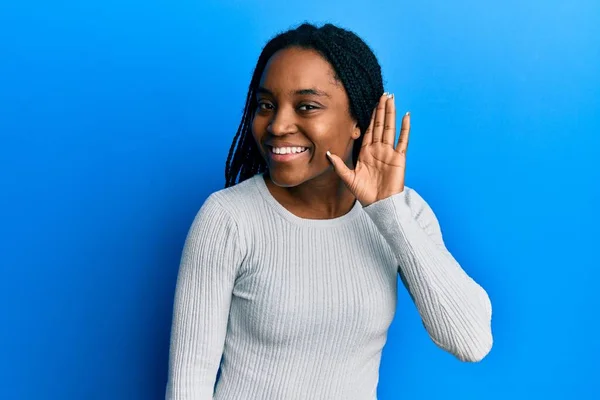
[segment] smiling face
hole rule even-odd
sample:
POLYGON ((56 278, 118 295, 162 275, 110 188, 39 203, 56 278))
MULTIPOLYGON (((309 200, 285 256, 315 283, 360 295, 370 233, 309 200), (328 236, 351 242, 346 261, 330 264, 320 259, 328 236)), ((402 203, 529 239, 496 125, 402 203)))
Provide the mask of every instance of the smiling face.
POLYGON ((335 72, 329 63, 316 51, 292 47, 276 52, 268 62, 261 78, 257 92, 257 105, 252 124, 252 132, 258 148, 266 162, 271 179, 276 185, 284 187, 294 187, 324 174, 335 174, 325 154, 328 150, 342 158, 350 166, 353 143, 360 135, 360 130, 356 122, 350 115, 348 97, 342 84, 335 79, 335 72))

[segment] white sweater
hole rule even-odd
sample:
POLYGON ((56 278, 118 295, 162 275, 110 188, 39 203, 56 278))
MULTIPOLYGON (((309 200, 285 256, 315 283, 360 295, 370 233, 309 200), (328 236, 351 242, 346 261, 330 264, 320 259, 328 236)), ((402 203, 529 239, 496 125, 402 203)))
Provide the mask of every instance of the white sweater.
POLYGON ((351 211, 339 218, 324 220, 303 219, 286 210, 269 192, 261 173, 232 187, 215 192, 204 203, 191 226, 183 251, 175 295, 166 399, 171 400, 371 400, 375 399, 381 355, 396 308, 398 272, 417 308, 425 328, 434 343, 464 361, 480 361, 490 350, 493 342, 491 330, 491 303, 485 290, 468 276, 445 247, 437 219, 427 203, 413 190, 407 187, 403 192, 365 207, 357 201, 351 211), (222 374, 215 387, 219 366, 222 374))

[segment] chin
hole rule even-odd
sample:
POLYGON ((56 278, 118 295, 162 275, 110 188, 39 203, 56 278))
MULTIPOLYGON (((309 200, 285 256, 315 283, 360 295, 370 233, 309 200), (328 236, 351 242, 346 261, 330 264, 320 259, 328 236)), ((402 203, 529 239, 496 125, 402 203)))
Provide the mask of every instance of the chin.
POLYGON ((309 181, 321 178, 325 178, 331 174, 333 177, 338 175, 333 171, 333 167, 327 166, 322 169, 308 168, 290 168, 268 167, 268 173, 271 181, 277 186, 285 188, 289 188, 299 186, 309 181))
POLYGON ((302 171, 296 170, 285 170, 281 168, 269 168, 269 176, 271 180, 276 186, 288 188, 298 186, 303 183, 312 178, 308 173, 302 171))
POLYGON ((294 187, 299 185, 305 181, 298 173, 280 173, 277 169, 271 170, 270 168, 269 175, 271 180, 276 186, 283 187, 294 187))

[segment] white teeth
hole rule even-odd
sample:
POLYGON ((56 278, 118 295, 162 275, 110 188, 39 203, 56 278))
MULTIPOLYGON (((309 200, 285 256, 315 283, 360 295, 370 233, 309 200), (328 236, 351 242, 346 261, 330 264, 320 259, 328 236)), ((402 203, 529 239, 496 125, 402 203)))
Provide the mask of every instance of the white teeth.
POLYGON ((308 148, 302 147, 283 147, 277 148, 273 147, 273 153, 277 154, 281 154, 300 153, 306 150, 308 148))

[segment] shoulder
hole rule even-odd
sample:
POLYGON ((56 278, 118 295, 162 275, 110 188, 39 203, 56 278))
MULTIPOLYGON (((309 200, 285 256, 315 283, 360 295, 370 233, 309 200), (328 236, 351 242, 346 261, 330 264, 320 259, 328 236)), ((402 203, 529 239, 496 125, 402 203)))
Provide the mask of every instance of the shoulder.
POLYGON ((209 219, 216 222, 230 226, 239 231, 244 230, 244 226, 247 224, 248 216, 253 214, 260 201, 261 196, 257 189, 256 180, 261 177, 257 175, 233 186, 215 191, 208 196, 200 208, 195 219, 209 219))
POLYGON ((206 203, 217 205, 232 218, 238 222, 241 222, 243 216, 247 214, 260 197, 256 182, 257 179, 261 179, 261 175, 256 175, 248 179, 233 186, 215 191, 207 198, 206 203))
POLYGON ((255 177, 228 188, 218 190, 210 194, 202 204, 196 213, 187 236, 187 242, 191 243, 191 247, 197 247, 199 243, 215 245, 217 240, 224 247, 233 246, 243 253, 246 246, 246 234, 248 217, 252 212, 251 207, 256 207, 257 201, 255 200, 256 182, 252 181, 255 177))

